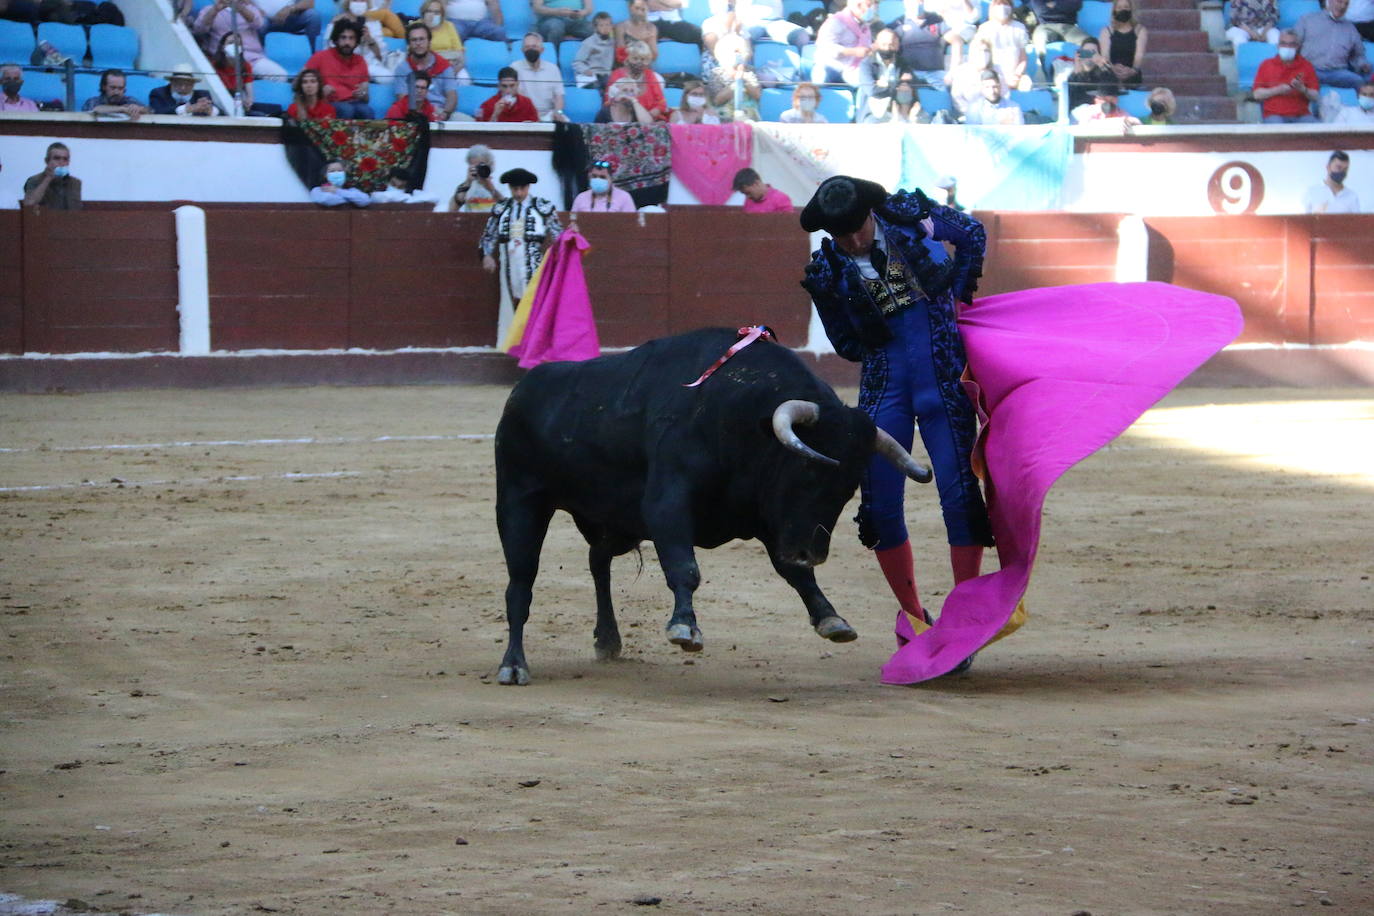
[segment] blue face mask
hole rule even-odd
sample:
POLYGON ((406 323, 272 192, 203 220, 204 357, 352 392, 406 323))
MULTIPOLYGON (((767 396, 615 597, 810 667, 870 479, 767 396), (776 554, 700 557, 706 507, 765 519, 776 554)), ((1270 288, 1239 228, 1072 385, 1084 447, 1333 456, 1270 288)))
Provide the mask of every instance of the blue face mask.
POLYGON ((1357 103, 1361 109, 1367 111, 1374 110, 1374 96, 1362 96, 1357 97, 1357 103))
POLYGON ((346 181, 346 173, 338 172, 331 172, 326 175, 327 182, 336 187, 343 187, 346 181))
POLYGON ((53 171, 54 176, 60 178, 66 178, 69 174, 69 170, 67 166, 56 166, 53 171))
POLYGON ((592 191, 597 194, 604 194, 610 189, 610 181, 602 177, 594 177, 589 180, 589 184, 592 191))

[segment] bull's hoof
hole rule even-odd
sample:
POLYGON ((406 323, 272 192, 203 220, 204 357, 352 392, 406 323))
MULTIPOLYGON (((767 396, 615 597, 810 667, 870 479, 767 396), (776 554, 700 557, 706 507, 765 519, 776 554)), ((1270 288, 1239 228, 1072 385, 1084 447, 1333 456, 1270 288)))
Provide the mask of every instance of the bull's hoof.
POLYGON ((683 624, 674 624, 668 626, 666 630, 670 643, 679 646, 683 651, 692 652, 700 652, 704 646, 702 634, 699 629, 683 624))
POLYGON ((843 643, 853 641, 859 637, 857 631, 842 618, 837 616, 831 616, 823 619, 815 625, 815 630, 819 636, 836 643, 843 643))
POLYGON ((603 644, 599 643, 595 644, 595 652, 597 660, 602 661, 610 661, 620 658, 622 646, 620 640, 603 644))
POLYGON ((521 666, 503 666, 498 670, 497 679, 499 684, 504 685, 527 686, 530 682, 530 674, 527 667, 521 666))

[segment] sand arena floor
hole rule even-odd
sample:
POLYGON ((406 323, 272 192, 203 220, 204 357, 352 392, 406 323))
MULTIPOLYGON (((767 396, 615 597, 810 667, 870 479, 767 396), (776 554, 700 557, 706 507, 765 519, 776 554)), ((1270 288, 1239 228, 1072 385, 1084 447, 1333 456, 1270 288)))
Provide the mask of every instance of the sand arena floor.
MULTIPOLYGON (((593 597, 582 542, 566 515, 554 519, 526 644, 536 683, 522 690, 493 684, 504 639, 504 570, 494 532, 491 434, 506 392, 493 387, 0 395, 0 891, 118 911, 188 914, 787 913, 1286 913, 1297 907, 1374 912, 1374 536, 1374 398, 1364 391, 1182 390, 1068 475, 1050 495, 1027 628, 981 654, 971 675, 907 689, 878 686, 894 609, 876 566, 857 543, 848 510, 819 581, 862 638, 841 647, 820 641, 754 542, 703 552, 698 611, 708 648, 688 658, 662 637, 670 603, 650 547, 613 567, 626 657, 604 664, 592 660, 593 597)), ((916 490, 907 502, 925 598, 936 608, 949 580, 933 493, 916 490)))

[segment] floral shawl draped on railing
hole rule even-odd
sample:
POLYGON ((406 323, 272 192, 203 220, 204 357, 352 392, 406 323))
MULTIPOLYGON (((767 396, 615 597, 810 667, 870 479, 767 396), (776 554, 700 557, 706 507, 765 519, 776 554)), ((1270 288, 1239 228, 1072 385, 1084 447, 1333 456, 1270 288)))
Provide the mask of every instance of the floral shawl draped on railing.
POLYGON ((428 123, 421 120, 331 120, 284 121, 282 136, 289 162, 308 189, 323 182, 323 166, 329 161, 342 160, 346 167, 351 185, 367 193, 385 188, 392 169, 403 168, 411 173, 414 188, 424 185, 430 142, 428 123))

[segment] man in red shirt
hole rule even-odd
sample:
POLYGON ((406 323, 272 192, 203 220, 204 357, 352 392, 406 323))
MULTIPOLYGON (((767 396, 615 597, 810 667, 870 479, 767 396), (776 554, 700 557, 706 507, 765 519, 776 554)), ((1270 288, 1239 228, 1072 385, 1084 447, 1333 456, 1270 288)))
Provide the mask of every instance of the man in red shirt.
POLYGON ((1257 71, 1251 95, 1262 104, 1263 123, 1304 123, 1319 121, 1311 112, 1311 103, 1319 99, 1319 82, 1312 64, 1299 54, 1300 40, 1293 30, 1285 30, 1280 34, 1277 56, 1262 61, 1257 71))
POLYGON ((733 180, 733 188, 746 196, 743 207, 745 213, 793 212, 793 204, 786 194, 772 187, 763 181, 758 173, 753 168, 745 168, 738 171, 733 180))
POLYGON ((371 119, 374 114, 368 101, 369 73, 366 61, 355 52, 360 39, 359 26, 356 21, 347 17, 335 21, 330 38, 333 47, 317 52, 308 59, 305 67, 318 70, 324 80, 323 97, 336 108, 337 117, 344 119, 355 118, 371 119))
POLYGON ((427 97, 431 81, 430 75, 422 71, 416 71, 413 78, 413 96, 419 103, 412 109, 411 104, 412 96, 403 94, 397 97, 385 115, 387 119, 397 120, 406 119, 413 111, 432 122, 439 120, 439 114, 427 97))
POLYGON ((489 122, 538 122, 538 113, 531 99, 518 93, 519 74, 512 68, 504 67, 498 73, 498 93, 486 100, 480 107, 475 120, 489 122))

